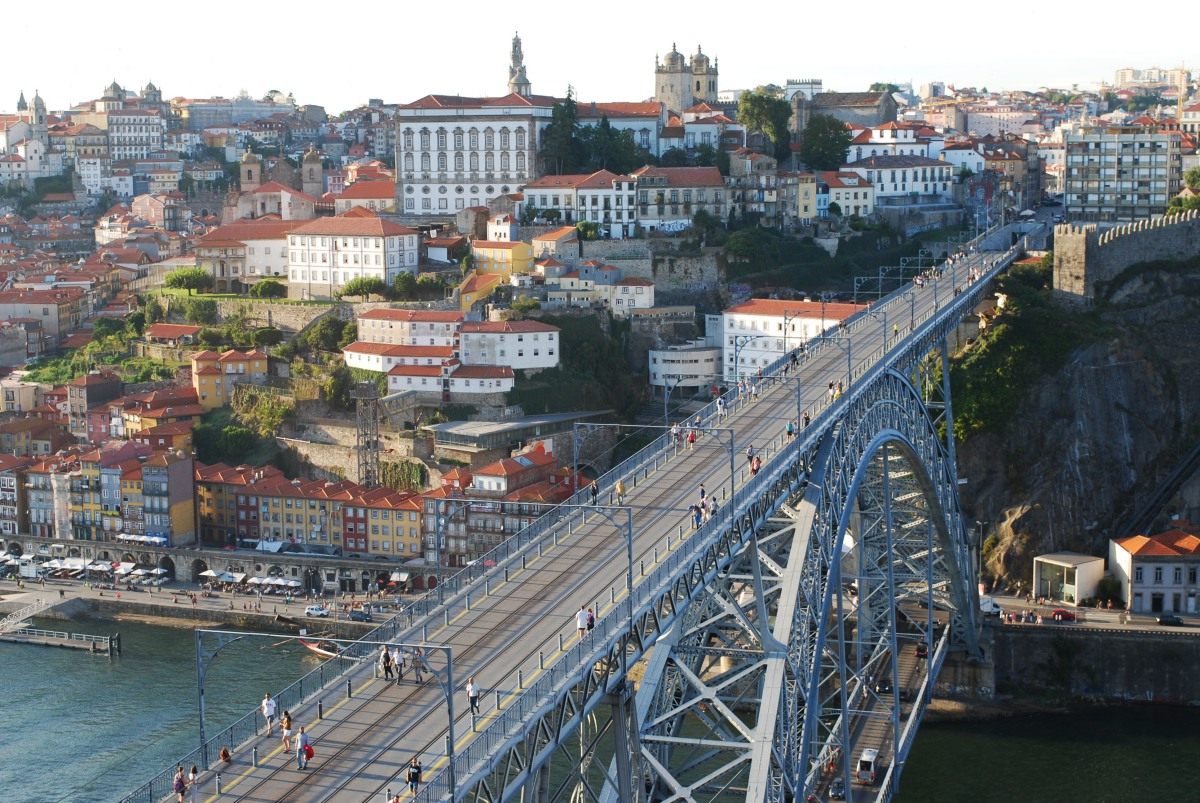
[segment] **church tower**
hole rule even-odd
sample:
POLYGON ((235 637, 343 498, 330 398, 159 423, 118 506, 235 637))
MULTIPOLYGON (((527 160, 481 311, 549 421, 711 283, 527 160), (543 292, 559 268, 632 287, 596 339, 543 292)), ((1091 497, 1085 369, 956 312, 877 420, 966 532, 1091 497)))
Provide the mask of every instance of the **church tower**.
POLYGON ((656 56, 654 100, 664 104, 668 110, 681 113, 688 108, 702 102, 715 103, 717 99, 718 85, 718 69, 715 61, 711 61, 699 47, 689 63, 673 44, 672 49, 660 63, 656 56))
POLYGON ((324 194, 323 167, 321 157, 316 151, 314 144, 310 143, 310 148, 303 156, 301 168, 301 191, 305 194, 318 199, 324 194))
POLYGON ((512 41, 511 64, 509 71, 508 89, 510 93, 514 93, 527 98, 532 95, 530 82, 525 71, 521 41, 519 34, 515 34, 512 41))
POLYGON ((31 138, 40 141, 44 146, 48 146, 49 142, 48 137, 48 127, 46 105, 35 89, 35 95, 31 107, 30 121, 31 127, 31 138))
POLYGON ((241 159, 240 170, 240 188, 242 192, 250 192, 262 186, 262 163, 258 156, 247 148, 241 159))
POLYGON ((28 112, 28 104, 24 96, 23 91, 21 91, 17 104, 16 109, 20 117, 22 112, 28 112))
POLYGON ((703 102, 714 104, 717 100, 718 78, 718 69, 715 61, 711 62, 698 45, 696 54, 692 57, 691 64, 693 95, 693 105, 703 102))

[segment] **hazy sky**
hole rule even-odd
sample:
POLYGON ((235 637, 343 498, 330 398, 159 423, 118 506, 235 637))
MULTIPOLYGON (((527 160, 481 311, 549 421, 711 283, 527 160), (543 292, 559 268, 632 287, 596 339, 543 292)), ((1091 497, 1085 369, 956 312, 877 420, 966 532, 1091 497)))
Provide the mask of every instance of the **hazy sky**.
POLYGON ((338 4, 261 3, 100 7, 77 0, 64 0, 51 13, 8 13, 3 21, 8 56, 0 73, 0 111, 14 112, 19 91, 39 91, 52 111, 94 98, 114 79, 128 90, 140 90, 150 79, 169 97, 233 96, 243 89, 258 98, 274 88, 335 113, 373 98, 406 103, 427 94, 499 95, 505 93, 511 38, 519 30, 534 93, 562 95, 570 83, 582 101, 639 101, 652 96, 654 60, 676 45, 688 57, 700 46, 719 62, 722 90, 819 77, 830 91, 865 90, 872 81, 936 81, 995 90, 1081 86, 1110 80, 1118 67, 1200 67, 1196 52, 1185 47, 1186 35, 1167 41, 1158 14, 1110 16, 1078 1, 1032 7, 967 4, 907 6, 868 0, 852 4, 768 1, 748 4, 572 3, 567 5, 462 1, 443 6, 366 0, 345 4, 346 16, 337 18, 338 4))

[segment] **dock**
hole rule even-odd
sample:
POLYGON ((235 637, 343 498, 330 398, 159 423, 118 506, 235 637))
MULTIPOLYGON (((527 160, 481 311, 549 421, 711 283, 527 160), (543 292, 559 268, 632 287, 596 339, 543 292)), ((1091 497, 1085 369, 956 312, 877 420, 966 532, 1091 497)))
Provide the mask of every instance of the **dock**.
POLYGON ((107 654, 110 658, 121 654, 121 641, 120 632, 109 636, 104 636, 29 628, 22 628, 6 632, 0 633, 0 641, 87 651, 93 654, 107 654))

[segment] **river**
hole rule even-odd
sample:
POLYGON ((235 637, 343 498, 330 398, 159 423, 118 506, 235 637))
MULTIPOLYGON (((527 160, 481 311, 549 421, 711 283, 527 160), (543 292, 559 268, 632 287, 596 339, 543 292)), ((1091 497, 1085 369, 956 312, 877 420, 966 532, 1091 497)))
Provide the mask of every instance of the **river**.
MULTIPOLYGON (((195 748, 198 743, 194 630, 187 628, 166 627, 130 622, 79 619, 74 621, 34 620, 35 627, 99 634, 121 632, 123 656, 112 659, 77 651, 0 642, 0 724, 0 799, 36 803, 116 800, 195 748)), ((249 639, 227 646, 213 663, 206 682, 206 712, 210 731, 225 726, 254 708, 266 691, 274 692, 316 667, 318 659, 298 645, 274 647, 268 639, 249 639)))
MULTIPOLYGON (((0 724, 0 799, 36 803, 114 801, 193 749, 197 742, 195 651, 192 629, 84 619, 68 623, 43 619, 37 626, 101 634, 120 630, 125 654, 113 660, 76 651, 0 643, 0 724)), ((900 803, 935 801, 1088 801, 1095 802, 1196 800, 1200 777, 1195 758, 1200 749, 1196 709, 1165 707, 1121 706, 1064 713, 1043 713, 984 721, 923 724, 901 781, 900 803)), ((254 639, 229 645, 212 664, 206 685, 209 728, 221 728, 255 707, 266 691, 275 692, 316 666, 317 658, 297 646, 274 646, 270 639, 254 639)))

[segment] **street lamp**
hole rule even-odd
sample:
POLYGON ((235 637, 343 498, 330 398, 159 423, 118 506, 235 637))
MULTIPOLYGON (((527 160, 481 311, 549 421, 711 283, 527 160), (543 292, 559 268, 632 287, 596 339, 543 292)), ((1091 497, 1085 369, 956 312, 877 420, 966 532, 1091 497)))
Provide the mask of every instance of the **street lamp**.
POLYGON ((907 298, 910 303, 910 337, 915 333, 915 307, 916 293, 911 289, 905 289, 900 295, 901 298, 907 298))
POLYGON ((879 309, 868 309, 866 314, 874 319, 878 320, 882 319, 883 328, 882 329, 882 344, 883 352, 886 353, 888 336, 887 329, 887 311, 886 305, 879 309))
POLYGON ((822 291, 820 295, 821 301, 821 333, 822 338, 825 334, 825 319, 826 303, 834 298, 834 294, 830 291, 822 291))
POLYGON ((663 420, 665 425, 669 425, 669 415, 668 408, 670 395, 673 389, 683 381, 682 375, 670 378, 664 377, 665 384, 664 388, 663 409, 663 420))
POLYGON ((733 380, 736 381, 741 378, 740 369, 740 352, 744 346, 755 340, 765 338, 774 337, 776 336, 765 332, 764 334, 748 335, 737 335, 733 337, 734 349, 734 373, 733 380))
POLYGON ((466 500, 460 501, 439 500, 436 504, 438 508, 435 520, 435 560, 436 564, 435 571, 437 596, 439 606, 443 601, 443 596, 441 570, 442 565, 441 546, 442 528, 456 515, 461 511, 469 509, 470 502, 466 500), (455 509, 447 514, 444 508, 449 505, 453 505, 455 509))
POLYGON ((852 348, 853 342, 851 338, 846 336, 840 336, 827 339, 846 352, 847 362, 847 378, 845 390, 849 390, 852 380, 852 348))

